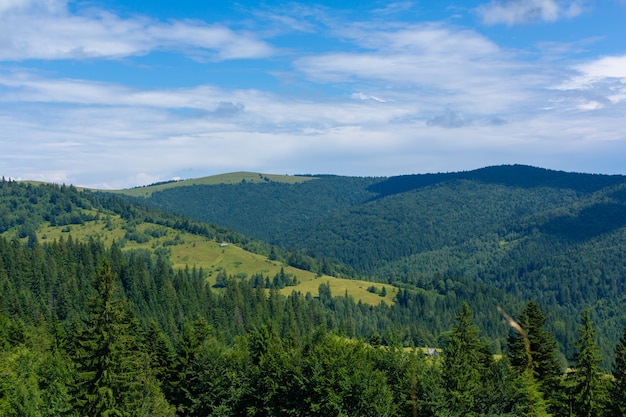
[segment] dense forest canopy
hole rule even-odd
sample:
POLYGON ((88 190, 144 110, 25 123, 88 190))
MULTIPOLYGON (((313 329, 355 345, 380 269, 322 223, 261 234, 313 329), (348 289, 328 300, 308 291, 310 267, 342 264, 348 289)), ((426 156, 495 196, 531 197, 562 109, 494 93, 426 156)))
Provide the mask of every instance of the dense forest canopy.
POLYGON ((0 181, 0 410, 0 415, 32 416, 65 415, 261 416, 286 415, 406 416, 495 415, 623 415, 625 408, 624 258, 626 188, 622 177, 561 173, 517 166, 412 178, 348 178, 325 176, 299 184, 248 184, 186 187, 191 194, 175 194, 177 187, 156 194, 153 203, 173 192, 182 204, 195 196, 209 212, 212 207, 229 221, 211 220, 215 225, 159 211, 119 196, 56 185, 0 181), (214 287, 201 267, 174 268, 166 249, 128 249, 125 239, 150 239, 139 226, 145 222, 243 247, 272 259, 298 265, 318 273, 370 279, 374 293, 394 288, 394 303, 364 304, 346 293, 335 294, 321 278, 316 292, 301 293, 291 277, 278 274, 273 280, 261 271, 253 276, 222 274, 214 287), (247 226, 260 229, 255 239, 225 228, 239 216, 247 217, 247 226), (112 229, 111 216, 120 216, 126 226, 123 240, 101 239, 112 229), (97 225, 103 234, 80 241, 71 232, 84 224, 97 225), (44 239, 41 226, 64 229, 60 239, 44 239), (295 285, 291 294, 279 291, 287 285, 295 285))
MULTIPOLYGON (((178 230, 185 230, 211 237, 218 241, 227 241, 300 266, 323 270, 325 273, 345 270, 326 261, 320 262, 298 252, 281 250, 218 227, 191 221, 131 203, 116 196, 77 190, 70 186, 41 185, 37 186, 6 181, 2 186, 3 197, 13 209, 5 219, 5 256, 4 269, 8 268, 7 279, 12 279, 6 300, 14 304, 10 313, 29 314, 44 314, 49 319, 55 317, 61 321, 66 320, 86 302, 90 286, 88 277, 93 276, 97 268, 97 261, 107 257, 114 259, 113 269, 123 283, 136 270, 148 269, 144 274, 152 274, 156 271, 177 276, 195 276, 193 281, 204 282, 207 277, 192 265, 182 270, 173 270, 167 251, 127 250, 124 243, 128 239, 139 239, 128 230, 139 230, 134 225, 141 222, 167 225, 178 230), (61 241, 39 240, 36 231, 39 224, 53 224, 62 229, 88 222, 98 223, 103 236, 110 228, 111 214, 121 215, 126 221, 127 229, 123 239, 113 242, 91 237, 85 243, 73 239, 71 231, 61 234, 61 241), (36 258, 43 263, 35 266, 32 261, 17 262, 21 259, 30 259, 32 249, 52 255, 59 245, 66 248, 59 252, 64 253, 75 247, 80 250, 69 258, 85 262, 83 254, 90 254, 91 266, 69 264, 67 259, 52 262, 42 255, 36 258), (21 277, 39 275, 36 281, 41 287, 36 290, 37 298, 19 296, 33 289, 21 277), (74 289, 64 288, 81 277, 74 276, 80 272, 84 280, 74 289), (128 271, 122 267, 125 257, 132 265, 128 271), (71 309, 62 307, 68 304, 74 305, 71 309), (78 294, 78 288, 88 292, 78 294), (62 270, 59 265, 71 269, 62 270), (114 251, 108 255, 101 252, 114 251), (49 311, 52 307, 62 309, 49 311)), ((303 297, 314 305, 320 300, 326 303, 325 320, 331 328, 344 330, 349 337, 369 338, 373 333, 395 338, 406 346, 436 346, 444 339, 465 294, 480 293, 482 302, 476 306, 477 320, 493 339, 494 348, 499 352, 506 335, 506 327, 494 317, 497 305, 502 304, 511 309, 522 304, 499 290, 465 280, 461 277, 442 277, 449 287, 438 288, 431 286, 418 287, 403 285, 394 304, 375 306, 355 302, 348 294, 330 294, 330 289, 322 279, 318 285, 322 292, 319 297, 303 297)), ((267 277, 261 271, 246 278, 253 287, 280 288, 287 284, 285 276, 267 277)), ((132 284, 122 284, 123 293, 140 308, 156 305, 166 306, 162 300, 140 300, 138 295, 125 294, 132 284)), ((241 284, 243 279, 229 276, 222 270, 214 290, 227 286, 230 281, 241 284)), ((146 292, 151 283, 143 276, 141 283, 132 283, 133 292, 146 292)), ((172 331, 178 326, 172 325, 170 316, 169 323, 160 323, 164 328, 172 331)), ((139 317, 150 317, 147 313, 139 311, 139 317)), ((156 286, 161 289, 163 278, 155 278, 160 284, 156 286)), ((188 302, 183 308, 189 308, 194 303, 188 302)), ((383 288, 379 282, 373 288, 383 288)), ((184 310, 186 315, 196 312, 184 310)))
POLYGON ((624 255, 622 248, 626 246, 626 176, 561 172, 520 165, 486 167, 466 172, 413 175, 384 178, 355 178, 324 176, 299 184, 267 183, 178 187, 155 193, 144 201, 155 207, 230 228, 281 247, 286 247, 345 263, 359 274, 407 288, 434 290, 445 297, 457 294, 460 287, 464 297, 475 297, 481 286, 521 300, 536 300, 552 319, 550 324, 565 355, 572 356, 579 312, 586 307, 599 316, 601 338, 610 342, 601 346, 606 356, 626 319, 622 310, 626 288, 624 255))

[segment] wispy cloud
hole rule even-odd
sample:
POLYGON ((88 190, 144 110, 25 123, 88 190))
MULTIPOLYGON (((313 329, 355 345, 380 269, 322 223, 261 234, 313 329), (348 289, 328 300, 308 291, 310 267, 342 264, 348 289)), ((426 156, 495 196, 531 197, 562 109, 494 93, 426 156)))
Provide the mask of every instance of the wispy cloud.
POLYGON ((85 9, 72 14, 63 0, 1 0, 0 5, 0 60, 15 61, 30 59, 63 59, 118 58, 145 54, 157 50, 167 50, 183 52, 204 53, 210 59, 218 60, 267 57, 275 52, 270 45, 248 33, 234 31, 222 25, 210 25, 204 22, 185 20, 162 22, 145 17, 124 18, 108 11, 97 9, 85 9))
POLYGON ((581 72, 585 73, 588 77, 603 78, 617 78, 626 80, 626 55, 621 56, 610 56, 604 57, 586 64, 584 64, 578 67, 581 72))
POLYGON ((279 34, 298 32, 309 33, 314 33, 320 30, 320 27, 325 26, 325 22, 332 19, 327 15, 327 10, 320 6, 295 3, 289 3, 288 5, 280 7, 271 7, 257 9, 250 11, 263 23, 258 30, 275 36, 279 34))
POLYGON ((504 24, 511 25, 541 21, 548 22, 553 22, 563 18, 571 18, 579 15, 584 11, 585 5, 585 0, 493 0, 488 4, 477 7, 477 11, 486 24, 504 24))
POLYGON ((397 1, 395 2, 391 2, 387 4, 383 7, 378 9, 373 10, 373 13, 384 16, 388 16, 393 15, 400 13, 404 13, 408 12, 414 8, 415 6, 414 2, 410 1, 397 1))
POLYGON ((475 31, 451 27, 440 24, 427 23, 420 25, 400 25, 389 28, 359 24, 346 27, 341 35, 359 47, 359 51, 331 53, 303 57, 294 63, 312 81, 350 84, 368 83, 388 85, 386 93, 359 91, 364 94, 379 97, 394 95, 400 101, 411 101, 419 112, 420 107, 444 106, 452 102, 458 110, 491 113, 506 112, 523 100, 528 100, 529 93, 543 82, 541 73, 530 70, 528 65, 475 31))
POLYGON ((427 126, 435 126, 447 128, 458 128, 469 125, 471 121, 466 119, 461 113, 457 112, 450 108, 446 108, 444 112, 440 114, 436 115, 432 117, 427 120, 427 126))
POLYGON ((571 103, 581 110, 597 110, 618 105, 626 102, 626 55, 621 56, 609 56, 578 65, 574 67, 576 74, 554 88, 567 93, 571 103))
MULTIPOLYGON (((492 28, 473 29, 442 22, 418 22, 400 15, 413 4, 401 2, 351 18, 320 6, 296 5, 290 8, 247 10, 252 21, 231 25, 182 20, 161 21, 146 17, 127 16, 99 9, 76 9, 59 0, 0 0, 0 83, 0 158, 4 175, 109 188, 127 187, 176 177, 189 177, 241 169, 283 173, 330 173, 352 175, 387 175, 465 169, 496 163, 528 163, 558 169, 623 169, 623 118, 626 102, 626 58, 619 54, 600 57, 579 53, 575 62, 568 58, 581 43, 532 45, 532 61, 524 49, 510 49, 487 34, 492 28), (183 83, 130 83, 144 74, 138 62, 157 60, 156 55, 137 61, 134 56, 165 50, 205 58, 193 63, 200 76, 183 83), (97 73, 81 60, 114 60, 105 64, 116 69, 120 56, 131 81, 97 73), (252 77, 237 79, 234 73, 244 67, 219 60, 263 57, 276 53, 279 44, 282 51, 271 59, 246 62, 245 74, 252 77), (63 73, 65 65, 84 66, 80 72, 63 73), (37 67, 41 59, 61 61, 37 67), (277 81, 267 79, 278 73, 285 76, 277 81), (248 33, 233 29, 246 26, 248 33)), ((482 9, 484 19, 492 11, 492 23, 516 24, 522 21, 560 19, 574 13, 576 2, 522 1, 505 3, 492 1, 482 9)))

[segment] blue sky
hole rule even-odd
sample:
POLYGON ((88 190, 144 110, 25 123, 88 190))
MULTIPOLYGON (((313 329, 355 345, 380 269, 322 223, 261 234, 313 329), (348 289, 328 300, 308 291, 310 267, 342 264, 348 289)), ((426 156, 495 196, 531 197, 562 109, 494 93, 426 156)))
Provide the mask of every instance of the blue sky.
POLYGON ((10 178, 38 180, 102 188, 124 188, 177 178, 190 178, 234 171, 251 171, 282 174, 328 174, 374 176, 467 170, 492 165, 518 163, 568 171, 626 175, 626 0, 528 0, 422 1, 321 1, 317 2, 157 0, 120 1, 0 0, 0 174, 10 178))

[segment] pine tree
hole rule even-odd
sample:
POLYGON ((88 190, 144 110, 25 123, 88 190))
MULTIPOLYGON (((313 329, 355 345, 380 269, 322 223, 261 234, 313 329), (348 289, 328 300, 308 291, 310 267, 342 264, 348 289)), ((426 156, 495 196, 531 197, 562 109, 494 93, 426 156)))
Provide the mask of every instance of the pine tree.
POLYGON ((557 356, 558 352, 557 345, 553 335, 544 328, 546 318, 536 303, 531 300, 527 305, 520 318, 519 323, 528 339, 530 350, 530 367, 528 362, 529 356, 525 345, 524 336, 514 329, 508 338, 507 344, 509 360, 520 376, 527 372, 532 372, 532 379, 538 383, 538 388, 548 402, 550 410, 555 412, 560 408, 563 401, 559 396, 562 391, 561 382, 562 370, 557 356))
POLYGON ((626 416, 626 327, 624 327, 623 334, 618 344, 615 349, 614 360, 615 361, 612 374, 613 374, 614 380, 611 389, 610 395, 611 415, 614 416, 626 416))
POLYGON ((602 414, 605 397, 605 389, 602 379, 602 373, 599 365, 601 358, 595 338, 595 329, 593 329, 589 311, 585 310, 583 314, 581 326, 579 329, 579 338, 576 343, 577 351, 575 359, 575 371, 573 375, 573 407, 577 415, 583 417, 596 417, 602 414))
POLYGON ((452 336, 445 352, 443 367, 443 379, 448 401, 448 407, 452 415, 470 415, 474 407, 475 392, 480 383, 481 367, 481 344, 479 338, 479 329, 472 323, 473 313, 467 304, 463 303, 462 307, 456 319, 456 324, 452 331, 452 336))
POLYGON ((191 406, 193 400, 189 398, 188 393, 194 388, 190 386, 191 378, 192 368, 202 347, 208 340, 210 333, 210 327, 206 319, 201 316, 197 316, 193 322, 185 322, 178 341, 178 350, 173 370, 170 374, 166 389, 170 402, 180 410, 187 412, 191 406))
POLYGON ((170 340, 161 330, 156 321, 151 321, 146 335, 145 350, 148 355, 150 363, 150 367, 154 375, 161 385, 163 391, 166 395, 171 394, 173 387, 176 359, 176 353, 170 340))
POLYGON ((86 323, 86 329, 77 335, 78 347, 75 360, 78 367, 79 386, 76 394, 78 411, 83 415, 106 417, 136 415, 140 409, 151 409, 154 416, 171 414, 153 375, 148 368, 149 361, 141 349, 138 325, 127 302, 117 295, 116 276, 112 273, 109 261, 105 258, 94 285, 96 292, 88 306, 89 317, 86 323), (154 404, 159 404, 159 410, 154 409, 154 404), (150 393, 146 392, 146 387, 150 387, 150 393))

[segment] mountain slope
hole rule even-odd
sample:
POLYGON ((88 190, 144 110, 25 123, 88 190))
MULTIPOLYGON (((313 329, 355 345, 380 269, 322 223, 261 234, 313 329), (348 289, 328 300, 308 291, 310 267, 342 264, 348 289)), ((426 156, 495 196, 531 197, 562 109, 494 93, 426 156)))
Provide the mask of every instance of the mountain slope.
POLYGON ((256 173, 250 172, 234 172, 236 173, 222 174, 193 179, 183 180, 172 180, 146 186, 114 191, 116 193, 136 197, 150 197, 153 193, 173 188, 184 187, 196 185, 210 185, 229 184, 252 183, 262 183, 271 182, 289 184, 296 184, 314 179, 314 177, 306 176, 294 176, 256 173))
POLYGON ((375 197, 375 193, 368 191, 367 186, 376 183, 376 179, 322 176, 309 181, 292 184, 274 181, 259 183, 247 182, 235 184, 201 185, 181 186, 153 193, 147 202, 157 208, 199 220, 231 228, 241 233, 278 244, 286 241, 284 237, 285 233, 308 225, 337 211, 361 204, 375 197))
POLYGON ((486 168, 462 173, 416 175, 386 178, 319 177, 315 180, 298 184, 273 183, 200 186, 181 186, 154 193, 147 201, 156 207, 203 221, 218 224, 275 244, 304 249, 320 255, 341 259, 363 273, 369 273, 389 262, 419 253, 457 244, 491 233, 503 233, 512 228, 519 228, 518 222, 530 216, 544 216, 547 220, 541 224, 542 232, 569 236, 599 233, 623 226, 620 222, 623 202, 593 203, 574 217, 558 216, 556 212, 568 213, 593 193, 624 182, 626 177, 567 173, 517 165, 486 168))
MULTIPOLYGON (((602 338, 613 341, 626 321, 621 307, 626 289, 626 264, 620 248, 626 247, 626 177, 562 172, 518 165, 492 167, 457 173, 415 175, 387 178, 319 177, 315 180, 298 184, 249 184, 183 187, 157 192, 147 202, 161 208, 235 229, 268 241, 346 263, 362 274, 375 276, 380 280, 435 291, 447 296, 458 293, 456 282, 466 289, 478 284, 503 291, 521 300, 535 299, 548 311, 566 353, 571 353, 580 310, 590 307, 602 322, 599 331, 602 338)), ((465 297, 481 297, 465 291, 465 297)))
MULTIPOLYGON (((347 291, 358 301, 375 304, 385 301, 393 305, 393 287, 389 286, 389 295, 382 297, 367 291, 368 283, 363 281, 347 281, 321 272, 300 269, 286 263, 286 254, 281 254, 279 248, 273 248, 279 252, 273 260, 268 259, 271 249, 268 245, 220 227, 195 222, 129 202, 114 195, 97 193, 72 187, 47 184, 33 184, 4 181, 0 183, 0 235, 10 239, 15 236, 21 239, 45 243, 72 238, 78 241, 97 240, 110 246, 114 242, 125 250, 138 251, 167 256, 174 269, 202 268, 208 281, 214 285, 220 272, 243 278, 249 278, 256 274, 260 274, 271 279, 282 271, 315 294, 320 283, 326 283, 341 293, 347 291), (307 282, 320 280, 315 286, 307 282)), ((315 267, 307 258, 291 251, 288 255, 297 257, 311 269, 315 267)), ((290 290, 300 291, 299 285, 290 285, 290 290)), ((328 273, 333 267, 326 267, 328 273)))
POLYGON ((0 184, 0 289, 4 290, 0 304, 0 315, 10 315, 29 321, 43 319, 49 324, 59 322, 65 329, 84 313, 84 307, 93 293, 91 285, 103 258, 110 259, 119 284, 144 327, 154 318, 171 335, 196 314, 201 314, 230 340, 262 323, 273 322, 283 335, 310 331, 315 328, 325 328, 347 337, 367 339, 374 335, 407 346, 441 346, 456 316, 461 298, 454 295, 483 293, 483 302, 476 306, 476 322, 484 329, 494 351, 500 352, 508 328, 492 317, 497 305, 504 304, 508 308, 520 304, 499 290, 457 278, 448 293, 414 286, 334 278, 326 272, 342 266, 322 257, 311 258, 301 252, 283 250, 220 227, 198 222, 138 205, 113 195, 48 184, 35 185, 3 180, 0 184), (309 270, 296 270, 294 264, 305 265, 309 270))

